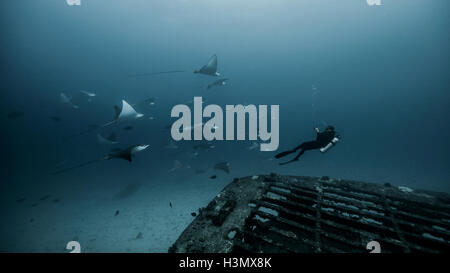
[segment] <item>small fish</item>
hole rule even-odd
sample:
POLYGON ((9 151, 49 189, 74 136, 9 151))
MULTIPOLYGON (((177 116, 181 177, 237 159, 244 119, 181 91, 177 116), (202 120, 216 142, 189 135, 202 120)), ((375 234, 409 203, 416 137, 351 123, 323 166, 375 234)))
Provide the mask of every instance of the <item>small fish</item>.
POLYGON ((119 210, 116 210, 115 214, 114 215, 114 216, 118 216, 119 214, 119 210))
POLYGON ((170 208, 172 208, 172 203, 170 201, 169 204, 170 208))
POLYGON ((211 179, 216 179, 217 177, 218 176, 214 175, 209 178, 211 179))

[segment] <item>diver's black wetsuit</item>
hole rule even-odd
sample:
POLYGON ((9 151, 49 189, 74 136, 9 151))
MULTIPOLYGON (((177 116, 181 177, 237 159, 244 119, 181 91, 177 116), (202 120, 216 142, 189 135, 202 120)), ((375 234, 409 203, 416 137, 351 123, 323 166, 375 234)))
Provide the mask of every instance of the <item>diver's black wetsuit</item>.
POLYGON ((317 132, 317 136, 315 141, 311 141, 305 142, 296 147, 295 149, 282 152, 276 155, 275 158, 280 158, 295 152, 300 149, 302 149, 301 150, 294 159, 291 160, 283 163, 279 164, 282 165, 293 162, 298 160, 298 159, 305 151, 310 150, 319 149, 326 146, 336 135, 336 133, 334 130, 330 131, 327 130, 323 132, 317 132))

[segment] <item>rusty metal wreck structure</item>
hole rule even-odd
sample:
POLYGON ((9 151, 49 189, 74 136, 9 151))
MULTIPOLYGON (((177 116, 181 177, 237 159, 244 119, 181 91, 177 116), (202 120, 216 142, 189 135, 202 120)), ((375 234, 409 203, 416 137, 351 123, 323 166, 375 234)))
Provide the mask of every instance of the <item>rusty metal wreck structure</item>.
POLYGON ((388 184, 377 184, 327 178, 288 176, 271 174, 236 179, 222 190, 206 207, 199 210, 199 214, 170 248, 168 252, 194 253, 198 252, 217 253, 367 253, 367 243, 371 241, 379 242, 382 253, 398 252, 402 253, 425 252, 437 253, 450 252, 450 194, 396 187, 388 184))

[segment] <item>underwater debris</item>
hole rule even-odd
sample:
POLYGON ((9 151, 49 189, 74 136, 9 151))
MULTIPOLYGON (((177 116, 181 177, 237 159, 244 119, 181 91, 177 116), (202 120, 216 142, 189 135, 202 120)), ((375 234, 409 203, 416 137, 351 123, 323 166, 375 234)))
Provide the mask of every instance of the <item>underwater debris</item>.
POLYGON ((330 181, 330 178, 327 176, 323 176, 319 179, 322 181, 330 181))
POLYGON ((407 187, 403 186, 399 186, 398 189, 403 192, 408 193, 414 192, 413 191, 413 190, 407 187))
POLYGON ((227 162, 221 162, 214 165, 214 167, 215 170, 221 170, 228 174, 230 173, 230 169, 229 168, 230 164, 227 162))
POLYGON ((196 217, 170 248, 168 252, 187 253, 197 252, 216 253, 282 253, 286 252, 303 253, 367 253, 367 238, 380 241, 383 253, 409 253, 413 252, 432 253, 450 253, 450 243, 448 235, 450 219, 450 194, 418 190, 406 193, 394 188, 387 188, 381 184, 350 181, 342 179, 336 184, 317 177, 273 175, 259 175, 260 179, 255 180, 250 176, 235 180, 229 184, 200 212, 203 217, 196 217), (373 236, 377 234, 383 234, 382 238, 373 236), (209 238, 204 241, 199 238, 209 238), (359 237, 363 240, 353 240, 359 237))

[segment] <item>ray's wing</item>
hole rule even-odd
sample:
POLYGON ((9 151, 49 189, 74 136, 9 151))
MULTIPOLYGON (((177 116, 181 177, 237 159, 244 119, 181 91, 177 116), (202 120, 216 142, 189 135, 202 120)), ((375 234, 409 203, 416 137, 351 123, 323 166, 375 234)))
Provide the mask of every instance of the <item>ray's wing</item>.
POLYGON ((122 100, 122 108, 120 113, 118 117, 118 119, 126 118, 130 117, 134 117, 138 114, 133 107, 124 100, 122 100))
POLYGON ((206 65, 202 67, 200 71, 203 73, 211 74, 215 74, 217 71, 217 57, 215 53, 210 59, 206 65))

